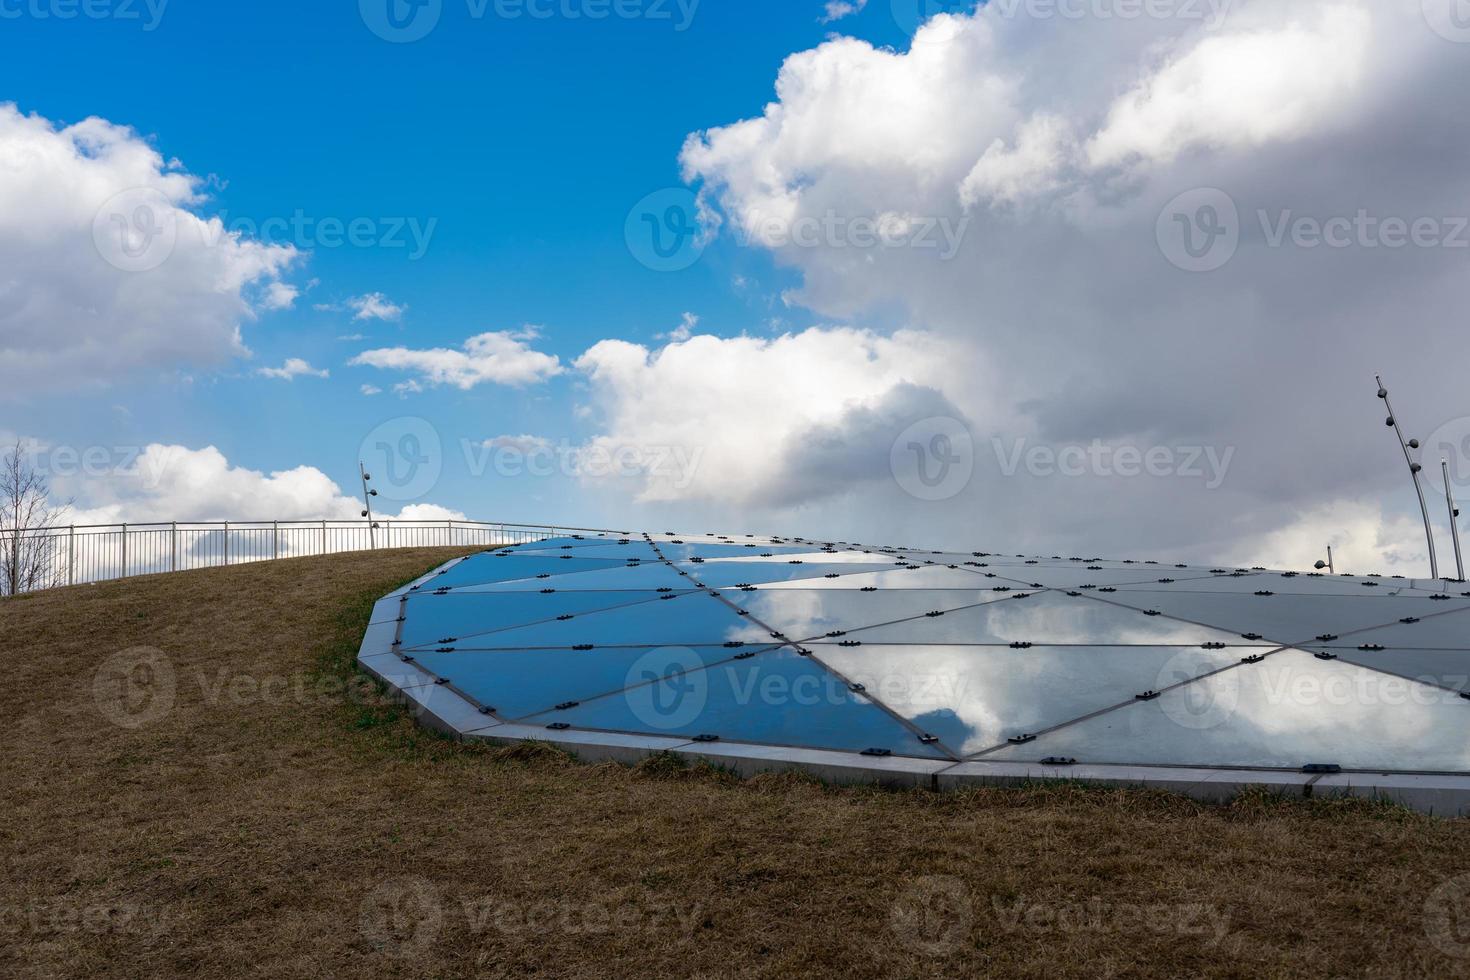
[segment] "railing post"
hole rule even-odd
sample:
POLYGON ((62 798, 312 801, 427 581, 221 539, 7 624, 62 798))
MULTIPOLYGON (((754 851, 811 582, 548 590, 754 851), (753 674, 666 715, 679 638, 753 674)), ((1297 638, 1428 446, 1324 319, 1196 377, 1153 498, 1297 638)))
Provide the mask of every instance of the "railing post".
POLYGON ((125 522, 122 526, 122 536, 121 555, 122 561, 121 578, 126 578, 128 574, 128 526, 125 522))
POLYGON ((223 541, 223 564, 228 567, 230 558, 229 521, 224 522, 223 541))
POLYGON ((75 525, 69 527, 68 580, 68 585, 75 585, 75 525))
POLYGON ((177 571, 178 565, 178 529, 177 522, 171 522, 170 543, 171 550, 170 565, 170 572, 177 571))
POLYGON ((272 535, 273 547, 273 559, 279 559, 279 521, 273 521, 272 535))
POLYGON ((322 555, 328 554, 327 522, 323 519, 322 524, 322 555))

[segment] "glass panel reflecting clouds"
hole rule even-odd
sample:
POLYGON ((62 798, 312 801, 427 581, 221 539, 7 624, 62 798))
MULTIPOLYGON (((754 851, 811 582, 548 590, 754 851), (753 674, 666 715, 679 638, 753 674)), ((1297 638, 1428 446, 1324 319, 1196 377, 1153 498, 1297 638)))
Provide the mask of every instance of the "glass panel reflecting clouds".
POLYGON ((854 751, 877 749, 918 757, 1025 759, 1062 756, 1089 762, 1298 768, 1308 762, 1383 769, 1470 771, 1470 703, 1456 693, 1470 690, 1470 600, 1458 593, 1437 601, 1407 580, 1213 573, 1209 568, 915 552, 886 553, 798 540, 663 536, 656 549, 639 534, 620 538, 562 538, 471 557, 408 596, 402 650, 504 716, 599 729, 854 751))
POLYGON ((869 694, 963 754, 971 754, 1124 702, 1143 692, 1159 690, 1239 662, 1240 652, 1206 651, 1198 647, 1039 647, 1025 650, 967 646, 891 646, 866 644, 858 649, 814 645, 820 659, 868 690, 869 694))
MULTIPOLYGON (((1441 603, 1425 597, 1370 595, 1332 596, 1275 595, 1263 596, 1221 593, 1121 591, 1110 596, 1111 600, 1140 609, 1154 609, 1179 618, 1205 623, 1234 632, 1256 632, 1283 645, 1299 645, 1311 642, 1319 635, 1341 635, 1394 622, 1403 617, 1426 617, 1452 610, 1456 601, 1463 608, 1470 608, 1470 600, 1459 599, 1441 603)), ((1275 592, 1272 586, 1263 590, 1275 592)))
POLYGON ((750 593, 728 593, 731 601, 792 639, 810 639, 822 637, 832 631, 850 631, 886 623, 998 600, 1000 596, 988 590, 894 590, 869 593, 855 590, 802 589, 779 589, 750 593))
POLYGON ((1342 661, 1349 662, 1418 680, 1428 684, 1470 692, 1470 650, 1434 650, 1403 648, 1394 648, 1380 652, 1343 649, 1340 654, 1342 661))
MULTIPOLYGON (((1415 622, 1407 623, 1396 621, 1387 626, 1354 634, 1328 646, 1342 646, 1381 645, 1391 649, 1410 648, 1470 649, 1470 610, 1440 615, 1427 615, 1415 622)), ((1431 603, 1433 608, 1443 612, 1451 603, 1431 603)))
POLYGON ((679 562, 675 567, 687 571, 701 582, 713 588, 726 588, 743 583, 759 585, 783 582, 810 581, 810 587, 816 587, 824 582, 827 575, 845 576, 891 568, 891 565, 803 562, 794 565, 783 559, 758 561, 713 561, 701 564, 679 562))
POLYGON ((1149 617, 1140 612, 1081 597, 1072 597, 1054 591, 1024 595, 930 618, 853 632, 848 639, 869 643, 983 644, 1031 643, 1037 645, 1081 644, 1086 645, 1128 644, 1135 645, 1192 645, 1217 642, 1243 646, 1249 645, 1240 636, 1161 617, 1149 617))
POLYGON ((1470 703, 1454 694, 1339 661, 1321 661, 1302 651, 1283 651, 1258 664, 1244 665, 1207 677, 1146 702, 1140 702, 1052 732, 1025 746, 1010 746, 983 758, 1038 761, 1045 757, 1076 758, 1079 762, 1258 767, 1299 769, 1310 764, 1338 765, 1350 769, 1401 769, 1460 772, 1470 770, 1470 703))

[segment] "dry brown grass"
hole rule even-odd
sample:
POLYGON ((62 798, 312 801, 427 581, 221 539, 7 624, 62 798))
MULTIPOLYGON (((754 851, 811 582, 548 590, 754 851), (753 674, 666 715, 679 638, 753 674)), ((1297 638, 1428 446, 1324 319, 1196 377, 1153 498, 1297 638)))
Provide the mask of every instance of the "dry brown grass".
POLYGON ((424 733, 374 695, 331 693, 347 673, 373 598, 457 552, 418 551, 291 561, 73 589, 0 602, 8 693, 0 819, 5 866, 0 885, 0 974, 11 976, 543 975, 547 976, 1048 975, 1466 975, 1470 959, 1456 957, 1458 913, 1470 920, 1469 890, 1444 883, 1470 871, 1470 825, 1357 803, 1289 803, 1256 797, 1219 809, 1168 796, 1068 789, 1000 790, 947 795, 833 789, 790 777, 741 781, 656 760, 636 769, 582 766, 545 747, 494 750, 453 744, 424 733), (113 654, 140 645, 161 651, 177 680, 173 709, 135 731, 108 722, 109 675, 98 668, 113 654))

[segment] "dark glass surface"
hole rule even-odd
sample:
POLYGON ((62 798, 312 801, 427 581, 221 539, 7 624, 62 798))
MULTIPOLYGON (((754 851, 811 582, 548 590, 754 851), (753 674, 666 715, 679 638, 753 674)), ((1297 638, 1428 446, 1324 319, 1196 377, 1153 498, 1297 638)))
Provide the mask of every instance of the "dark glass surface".
POLYGON ((668 672, 659 656, 651 658, 651 671, 665 679, 582 704, 569 710, 544 713, 529 721, 536 723, 560 722, 583 728, 683 737, 718 735, 722 740, 861 752, 871 748, 886 749, 894 754, 928 758, 945 758, 937 748, 923 744, 913 732, 819 666, 787 649, 765 652, 752 659, 716 665, 705 671, 668 672))

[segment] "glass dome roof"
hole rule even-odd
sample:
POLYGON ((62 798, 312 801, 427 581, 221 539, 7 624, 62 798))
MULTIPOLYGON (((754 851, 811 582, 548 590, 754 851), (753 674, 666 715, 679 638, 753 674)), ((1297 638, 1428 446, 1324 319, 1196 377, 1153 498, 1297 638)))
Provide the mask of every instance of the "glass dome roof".
POLYGON ((503 725, 528 734, 596 732, 756 750, 814 750, 946 764, 979 761, 1282 770, 1470 773, 1470 598, 1459 583, 1091 559, 919 551, 787 538, 588 533, 485 552, 456 562, 382 602, 363 657, 393 657, 443 698, 453 696, 485 726, 503 725))

